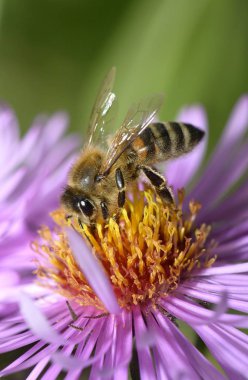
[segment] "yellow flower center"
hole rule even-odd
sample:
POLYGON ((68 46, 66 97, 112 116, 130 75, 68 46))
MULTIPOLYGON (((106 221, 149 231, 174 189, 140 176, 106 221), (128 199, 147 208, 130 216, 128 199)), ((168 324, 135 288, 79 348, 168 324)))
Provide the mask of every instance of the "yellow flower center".
POLYGON ((37 274, 42 285, 51 288, 69 299, 73 299, 81 305, 93 305, 99 309, 104 310, 104 306, 95 294, 77 264, 71 251, 66 234, 65 228, 72 227, 81 234, 82 239, 86 239, 92 252, 102 264, 111 283, 120 306, 127 309, 138 304, 150 304, 155 305, 158 298, 166 296, 175 290, 181 282, 189 276, 194 268, 207 267, 211 266, 215 260, 210 251, 211 244, 205 243, 211 228, 203 223, 199 228, 194 228, 194 220, 200 208, 200 204, 190 201, 187 216, 182 213, 183 191, 179 191, 179 201, 176 208, 163 204, 158 196, 152 190, 133 192, 133 201, 127 200, 125 207, 121 210, 117 220, 111 218, 107 224, 97 224, 94 229, 86 226, 80 227, 76 218, 66 221, 65 214, 61 209, 51 213, 57 227, 52 231, 47 227, 43 227, 39 232, 42 241, 33 243, 33 249, 41 255, 37 261, 37 274))

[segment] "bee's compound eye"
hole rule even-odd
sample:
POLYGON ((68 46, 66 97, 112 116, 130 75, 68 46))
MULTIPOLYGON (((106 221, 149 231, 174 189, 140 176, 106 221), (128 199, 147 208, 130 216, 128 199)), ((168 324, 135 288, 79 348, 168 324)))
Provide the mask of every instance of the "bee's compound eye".
POLYGON ((82 199, 84 200, 81 200, 78 204, 79 209, 87 216, 89 217, 93 214, 94 210, 94 207, 92 203, 87 199, 82 199))

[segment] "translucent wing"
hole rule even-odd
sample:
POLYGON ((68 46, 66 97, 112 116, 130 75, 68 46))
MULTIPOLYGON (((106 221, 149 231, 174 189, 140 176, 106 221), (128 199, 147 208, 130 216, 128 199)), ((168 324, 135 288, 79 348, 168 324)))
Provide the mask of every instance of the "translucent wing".
POLYGON ((130 108, 123 123, 120 128, 115 135, 107 152, 106 160, 103 167, 102 172, 103 177, 108 174, 111 168, 121 155, 127 148, 144 130, 151 122, 160 108, 162 104, 163 100, 163 95, 158 94, 139 102, 141 103, 136 104, 130 108))
POLYGON ((91 113, 88 131, 88 143, 89 145, 93 143, 99 143, 105 140, 104 133, 106 126, 110 122, 113 117, 114 112, 113 107, 114 102, 116 99, 116 95, 112 91, 114 83, 116 70, 114 66, 109 72, 105 78, 99 92, 95 103, 91 113))

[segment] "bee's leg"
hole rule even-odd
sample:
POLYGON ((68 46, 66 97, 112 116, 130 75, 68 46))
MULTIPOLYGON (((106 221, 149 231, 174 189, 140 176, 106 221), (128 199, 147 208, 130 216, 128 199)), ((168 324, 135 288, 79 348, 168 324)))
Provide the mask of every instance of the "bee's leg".
POLYGON ((78 318, 78 316, 73 309, 68 300, 66 300, 66 304, 68 308, 70 314, 73 321, 74 323, 78 318))
POLYGON ((73 324, 73 322, 77 322, 76 321, 78 320, 78 316, 73 309, 69 302, 70 301, 66 301, 67 306, 73 321, 72 323, 71 321, 68 326, 80 331, 83 331, 84 329, 80 327, 73 324))
POLYGON ((109 211, 107 205, 105 201, 101 201, 101 203, 100 203, 103 219, 106 220, 109 216, 109 211))
POLYGON ((81 220, 79 216, 78 218, 78 222, 79 226, 83 229, 83 225, 81 220))
POLYGON ((118 205, 120 208, 124 206, 125 202, 125 183, 124 178, 122 172, 120 168, 118 168, 117 170, 116 168, 115 176, 116 184, 119 192, 118 197, 118 205))
POLYGON ((171 189, 167 184, 166 179, 155 169, 151 168, 147 166, 140 166, 140 168, 145 174, 150 181, 153 186, 155 187, 158 194, 162 199, 164 201, 170 203, 174 203, 174 197, 173 193, 171 189))

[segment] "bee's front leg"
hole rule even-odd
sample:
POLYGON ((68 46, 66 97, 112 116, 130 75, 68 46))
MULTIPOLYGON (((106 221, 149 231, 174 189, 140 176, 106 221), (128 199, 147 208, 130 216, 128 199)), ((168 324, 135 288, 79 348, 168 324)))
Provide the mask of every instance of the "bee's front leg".
POLYGON ((116 184, 119 192, 118 195, 118 205, 121 209, 124 206, 125 202, 125 183, 124 178, 122 172, 120 168, 118 168, 117 170, 116 168, 115 176, 116 184))
POLYGON ((105 201, 101 201, 100 205, 102 213, 102 215, 104 220, 108 219, 109 215, 109 212, 107 204, 105 201))
POLYGON ((83 231, 83 225, 81 220, 79 216, 78 218, 78 223, 79 225, 82 229, 83 231))

